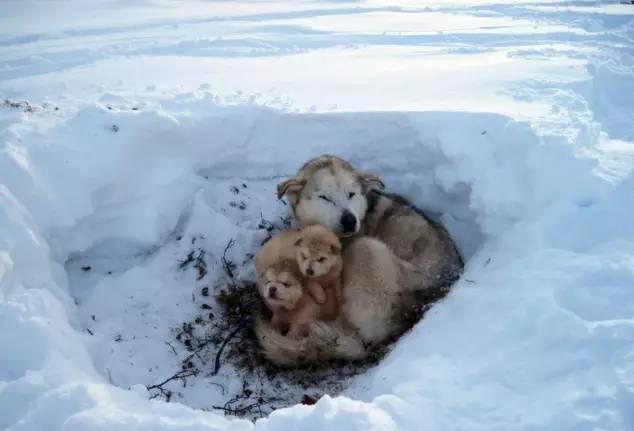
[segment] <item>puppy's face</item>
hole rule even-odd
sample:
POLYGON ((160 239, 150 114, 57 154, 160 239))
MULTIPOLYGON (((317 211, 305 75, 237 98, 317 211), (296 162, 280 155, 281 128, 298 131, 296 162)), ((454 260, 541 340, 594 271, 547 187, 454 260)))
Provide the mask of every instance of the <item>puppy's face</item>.
POLYGON ((321 226, 315 225, 303 229, 301 236, 295 243, 296 251, 296 259, 302 274, 307 277, 318 277, 329 273, 334 266, 338 264, 341 258, 341 246, 337 237, 329 230, 321 226))
POLYGON ((293 309, 304 293, 302 282, 298 275, 286 269, 282 269, 271 267, 265 271, 265 273, 259 278, 258 288, 263 299, 271 306, 280 306, 289 309, 293 309))

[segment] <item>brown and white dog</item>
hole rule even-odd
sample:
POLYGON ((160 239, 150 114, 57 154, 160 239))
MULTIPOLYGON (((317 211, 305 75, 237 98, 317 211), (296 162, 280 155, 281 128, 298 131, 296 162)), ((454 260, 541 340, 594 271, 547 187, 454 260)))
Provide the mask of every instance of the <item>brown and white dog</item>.
POLYGON ((256 320, 255 330, 265 355, 274 363, 291 366, 303 361, 316 361, 334 358, 361 358, 367 353, 366 346, 373 343, 380 343, 399 328, 399 317, 406 308, 414 304, 414 291, 442 285, 449 285, 459 277, 463 268, 463 261, 447 231, 442 225, 431 220, 402 197, 383 192, 384 184, 378 176, 354 169, 350 163, 335 156, 325 155, 310 160, 300 168, 296 176, 278 184, 278 197, 286 196, 291 207, 295 223, 300 227, 317 224, 329 228, 344 240, 343 261, 343 294, 344 302, 339 318, 333 322, 315 322, 310 325, 309 335, 298 342, 275 332, 267 321, 256 320))
POLYGON ((315 157, 302 166, 296 176, 278 184, 278 198, 286 196, 290 205, 297 225, 302 226, 317 224, 327 227, 344 239, 365 236, 374 237, 385 243, 400 259, 413 265, 415 271, 412 281, 418 284, 417 288, 424 288, 453 281, 462 271, 463 261, 447 231, 442 225, 433 221, 401 196, 383 193, 384 183, 377 175, 354 169, 347 161, 331 155, 315 157))

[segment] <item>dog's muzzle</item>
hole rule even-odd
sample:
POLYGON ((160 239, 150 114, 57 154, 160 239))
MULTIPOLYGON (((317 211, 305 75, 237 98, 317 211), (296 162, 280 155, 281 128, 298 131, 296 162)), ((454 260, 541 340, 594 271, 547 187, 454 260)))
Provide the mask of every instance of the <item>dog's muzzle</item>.
POLYGON ((341 226, 344 234, 348 234, 357 232, 356 231, 357 220, 356 216, 346 209, 342 214, 340 221, 341 226))
POLYGON ((277 290, 276 286, 270 286, 268 290, 268 294, 271 299, 278 299, 277 290))

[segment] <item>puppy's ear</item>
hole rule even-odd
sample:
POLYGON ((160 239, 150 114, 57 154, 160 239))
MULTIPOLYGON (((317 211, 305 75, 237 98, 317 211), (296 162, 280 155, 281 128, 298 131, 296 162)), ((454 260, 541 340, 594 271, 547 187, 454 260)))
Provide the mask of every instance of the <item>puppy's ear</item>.
POLYGON ((290 198, 295 199, 297 195, 301 192, 306 183, 306 180, 295 177, 282 182, 277 185, 277 196, 280 200, 283 196, 288 194, 290 198))
POLYGON ((302 238, 301 237, 299 238, 294 242, 294 246, 298 246, 301 245, 302 241, 302 238))
POLYGON ((363 188, 364 193, 367 193, 372 190, 382 190, 386 187, 381 178, 373 174, 361 171, 357 171, 357 175, 361 184, 363 188))

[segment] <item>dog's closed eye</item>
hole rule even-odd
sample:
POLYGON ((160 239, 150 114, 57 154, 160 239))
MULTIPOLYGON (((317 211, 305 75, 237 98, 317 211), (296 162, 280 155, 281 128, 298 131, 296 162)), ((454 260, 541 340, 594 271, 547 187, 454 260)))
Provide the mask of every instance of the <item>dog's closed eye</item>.
POLYGON ((333 201, 328 197, 324 195, 319 195, 318 197, 323 200, 330 203, 333 203, 333 201))
POLYGON ((317 261, 320 263, 322 263, 326 261, 326 258, 324 257, 320 257, 317 261))
POLYGON ((348 196, 349 199, 351 199, 357 194, 354 192, 350 192, 348 196))

